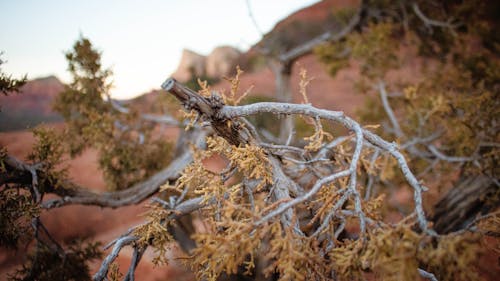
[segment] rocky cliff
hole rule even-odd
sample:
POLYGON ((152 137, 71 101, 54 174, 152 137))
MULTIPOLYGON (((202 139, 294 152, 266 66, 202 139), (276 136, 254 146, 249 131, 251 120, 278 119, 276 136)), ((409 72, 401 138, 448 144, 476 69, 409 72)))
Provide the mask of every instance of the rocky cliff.
POLYGON ((240 51, 235 48, 228 46, 221 46, 214 49, 208 56, 206 60, 206 76, 214 78, 218 78, 229 75, 234 70, 235 64, 241 54, 240 51))
POLYGON ((171 76, 179 81, 183 82, 189 80, 192 75, 198 76, 202 76, 205 74, 206 62, 206 57, 188 49, 184 49, 182 55, 181 60, 178 65, 177 69, 171 76))
POLYGON ((64 90, 64 85, 59 79, 53 76, 40 78, 29 81, 20 89, 20 93, 13 93, 7 96, 0 95, 0 131, 22 130, 23 129, 31 128, 41 123, 48 123, 62 121, 62 117, 52 111, 52 107, 53 101, 60 92, 64 90))
POLYGON ((220 78, 229 75, 234 68, 237 61, 240 56, 240 51, 233 47, 229 46, 222 46, 214 49, 208 56, 204 56, 188 49, 184 49, 181 59, 176 71, 171 76, 179 81, 184 82, 188 81, 194 76, 199 77, 220 78))

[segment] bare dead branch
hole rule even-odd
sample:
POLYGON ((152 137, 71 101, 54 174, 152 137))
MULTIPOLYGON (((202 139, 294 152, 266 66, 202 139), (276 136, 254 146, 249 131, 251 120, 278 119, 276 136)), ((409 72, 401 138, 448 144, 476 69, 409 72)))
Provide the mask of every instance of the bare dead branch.
POLYGON ((472 161, 476 158, 472 157, 464 157, 448 156, 439 151, 433 144, 427 146, 427 147, 438 159, 443 160, 449 162, 467 162, 472 161))
MULTIPOLYGON (((350 130, 355 130, 356 122, 350 118, 345 116, 343 112, 333 111, 315 108, 310 105, 298 104, 290 104, 266 102, 247 105, 234 107, 235 106, 225 106, 220 110, 220 114, 229 118, 234 118, 262 113, 289 114, 298 114, 313 117, 317 117, 339 123, 350 130)), ((410 170, 403 155, 399 150, 395 143, 390 143, 373 133, 365 129, 362 129, 363 136, 371 144, 383 150, 388 152, 396 159, 403 174, 414 190, 415 209, 417 213, 420 227, 424 230, 428 229, 424 211, 422 204, 422 194, 423 188, 410 170)))
POLYGON ((246 2, 248 14, 256 30, 262 38, 265 35, 259 26, 253 14, 252 9, 250 4, 250 0, 246 0, 246 2))
POLYGON ((134 281, 135 279, 135 272, 136 268, 142 257, 146 249, 145 247, 140 248, 138 247, 134 247, 134 250, 132 260, 126 275, 124 281, 134 281))
MULTIPOLYGON (((93 277, 93 281, 100 281, 105 280, 109 269, 109 267, 118 256, 121 251, 125 246, 133 244, 134 251, 132 261, 126 276, 124 280, 134 280, 134 276, 135 270, 140 260, 146 249, 147 248, 139 248, 139 246, 134 244, 139 238, 131 234, 138 226, 130 229, 120 237, 106 246, 105 249, 111 247, 109 246, 114 245, 112 250, 104 260, 98 270, 93 277)), ((174 208, 172 214, 168 219, 173 220, 177 219, 184 215, 191 213, 203 207, 204 206, 202 197, 189 199, 179 204, 174 208)), ((176 237, 176 234, 172 228, 168 228, 168 230, 180 244, 183 249, 187 246, 181 243, 190 237, 182 237, 182 239, 177 239, 180 237, 176 237)), ((192 241, 190 240, 188 248, 193 248, 194 246, 192 241)))
POLYGON ((213 93, 210 97, 204 97, 192 90, 179 83, 174 79, 167 79, 162 85, 163 89, 173 94, 184 106, 188 110, 194 110, 200 114, 202 121, 206 121, 210 122, 211 126, 217 134, 223 137, 231 144, 238 146, 241 144, 248 144, 254 139, 249 133, 245 134, 241 132, 243 124, 234 118, 235 119, 229 119, 219 114, 219 110, 224 105, 221 97, 213 93))
POLYGON ((137 240, 137 237, 133 236, 126 236, 117 240, 114 246, 112 251, 103 261, 100 268, 99 269, 95 274, 93 277, 93 281, 100 281, 105 279, 107 275, 110 266, 118 256, 123 247, 124 247, 128 245, 137 240))
MULTIPOLYGON (((167 114, 160 115, 154 114, 150 114, 144 113, 146 114, 140 114, 139 117, 144 120, 147 121, 165 124, 175 126, 179 126, 180 124, 176 119, 171 116, 167 114)), ((130 109, 120 104, 119 102, 112 98, 108 95, 107 98, 113 108, 119 112, 125 114, 130 114, 130 109)))
MULTIPOLYGON (((41 203, 42 207, 48 209, 73 204, 92 205, 115 208, 133 204, 137 204, 146 199, 157 191, 161 185, 168 181, 175 180, 183 169, 192 161, 192 153, 188 148, 184 148, 180 155, 171 162, 169 166, 160 171, 148 179, 129 188, 114 192, 97 193, 88 188, 80 186, 68 180, 58 182, 58 188, 54 188, 45 191, 60 196, 60 198, 50 199, 41 203)), ((0 173, 0 184, 9 183, 16 183, 28 186, 36 186, 37 181, 33 182, 33 178, 38 179, 47 177, 40 165, 33 166, 25 163, 11 156, 7 156, 4 161, 6 168, 5 172, 0 173), (37 177, 33 176, 35 170, 37 177)), ((204 145, 204 141, 206 134, 206 130, 191 130, 185 137, 193 141, 196 146, 201 147, 204 145)))
POLYGON ((363 2, 358 10, 358 11, 350 20, 345 27, 344 27, 339 31, 334 33, 330 31, 326 32, 307 42, 298 46, 283 54, 279 55, 279 60, 283 63, 288 64, 305 55, 312 52, 315 47, 323 43, 339 41, 352 32, 361 21, 361 17, 364 6, 363 2))
POLYGON ((418 272, 422 277, 432 281, 438 281, 438 280, 435 276, 435 275, 420 268, 418 268, 418 272))
POLYGON ((426 16, 420 9, 417 3, 413 1, 412 6, 412 8, 414 12, 421 21, 428 27, 434 26, 439 27, 448 28, 452 29, 457 27, 458 25, 457 24, 453 24, 450 22, 444 22, 431 19, 426 16))
MULTIPOLYGON (((166 91, 170 92, 182 102, 185 107, 196 110, 204 118, 211 123, 217 133, 234 145, 255 142, 248 136, 243 136, 238 128, 238 118, 261 113, 286 114, 295 114, 328 120, 339 123, 348 129, 356 133, 356 147, 352 162, 358 162, 354 157, 358 157, 362 147, 363 138, 376 147, 391 154, 397 161, 402 173, 414 191, 415 208, 420 228, 430 234, 436 234, 428 228, 427 221, 422 204, 422 193, 424 189, 410 170, 403 155, 395 143, 389 143, 370 131, 361 128, 357 122, 346 116, 342 112, 319 109, 307 104, 294 104, 270 102, 265 102, 239 106, 228 106, 221 103, 221 98, 216 98, 214 92, 210 98, 205 98, 185 87, 173 79, 167 79, 162 86, 166 91), (228 126, 227 120, 232 120, 228 126), (216 128, 220 126, 224 128, 216 128)), ((282 204, 254 224, 259 225, 312 197, 324 185, 342 177, 351 176, 351 180, 354 184, 348 188, 355 197, 355 201, 360 200, 359 195, 355 189, 355 175, 351 175, 356 166, 351 166, 348 170, 344 170, 318 180, 311 190, 301 196, 282 204)), ((362 212, 358 212, 362 221, 362 212)), ((359 204, 356 210, 360 211, 359 204)))
POLYGON ((396 136, 399 138, 403 137, 404 135, 398 122, 396 117, 389 103, 387 96, 387 93, 384 82, 379 82, 378 87, 381 100, 385 111, 388 116, 391 123, 396 136))

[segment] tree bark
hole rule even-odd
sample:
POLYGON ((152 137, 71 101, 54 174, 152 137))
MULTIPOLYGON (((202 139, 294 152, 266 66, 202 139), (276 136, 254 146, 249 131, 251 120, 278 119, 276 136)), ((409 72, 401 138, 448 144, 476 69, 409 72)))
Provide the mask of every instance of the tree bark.
POLYGON ((499 207, 500 207, 500 188, 495 184, 494 180, 484 175, 468 176, 462 175, 457 181, 455 185, 434 207, 434 213, 431 220, 434 222, 434 228, 439 234, 444 234, 460 230, 470 225, 477 216, 483 215, 499 207))

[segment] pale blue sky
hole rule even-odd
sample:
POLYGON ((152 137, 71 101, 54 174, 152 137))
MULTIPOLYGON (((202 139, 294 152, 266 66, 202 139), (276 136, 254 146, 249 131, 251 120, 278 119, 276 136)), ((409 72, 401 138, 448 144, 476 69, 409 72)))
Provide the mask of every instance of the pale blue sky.
MULTIPOLYGON (((69 77, 66 71, 67 66, 63 53, 71 48, 76 39, 82 34, 90 39, 97 48, 103 52, 103 63, 114 71, 114 88, 111 95, 120 98, 128 98, 158 87, 177 67, 183 48, 187 48, 206 55, 215 47, 221 45, 232 45, 244 50, 259 40, 260 36, 251 21, 245 0, 216 0, 206 1, 185 0, 181 1, 167 0, 145 0, 141 1, 123 0, 0 0, 0 51, 4 52, 2 58, 8 62, 1 66, 5 72, 17 75, 28 74, 28 79, 54 74, 67 83, 69 77)), ((251 0, 252 11, 261 29, 266 33, 278 22, 292 12, 318 1, 308 0, 251 0)))

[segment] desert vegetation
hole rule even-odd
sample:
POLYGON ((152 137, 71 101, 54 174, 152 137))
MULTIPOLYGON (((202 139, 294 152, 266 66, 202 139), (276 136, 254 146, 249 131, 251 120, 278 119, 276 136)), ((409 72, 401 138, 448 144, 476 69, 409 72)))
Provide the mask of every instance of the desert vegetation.
MULTIPOLYGON (((328 19, 332 27, 323 32, 318 25, 291 24, 285 32, 266 35, 256 49, 274 74, 276 86, 275 99, 252 97, 251 89, 240 89, 242 71, 238 66, 233 77, 226 77, 229 91, 214 92, 207 81, 196 79, 196 90, 170 78, 164 81, 154 109, 149 112, 124 105, 109 96, 111 71, 102 65, 99 53, 87 38, 81 37, 66 54, 72 81, 58 97, 53 108, 65 118, 65 128, 56 130, 37 128, 33 132, 37 140, 28 159, 20 161, 3 148, 0 155, 0 246, 20 250, 29 245, 30 253, 25 264, 9 278, 15 280, 134 280, 134 274, 146 251, 154 251, 156 264, 160 267, 169 263, 169 249, 178 244, 184 254, 178 256, 199 280, 419 280, 477 280, 482 277, 476 269, 480 256, 486 252, 499 254, 500 219, 499 146, 499 83, 500 79, 497 4, 493 1, 446 1, 442 2, 365 0, 350 8, 334 10, 328 19), (103 245, 90 241, 78 240, 65 246, 52 237, 40 218, 41 212, 76 204, 118 208, 146 201, 151 202, 144 221, 103 245), (306 70, 295 64, 302 56, 315 55, 333 77, 354 64, 361 77, 353 82, 366 101, 356 117, 311 104, 307 87, 315 81, 306 70), (99 165, 110 190, 100 193, 68 180, 65 159, 79 155, 88 147, 99 151, 99 165), (292 68, 300 70, 300 102, 294 104, 291 92, 292 68), (128 246, 133 252, 129 268, 119 268, 115 258, 128 246), (402 204, 391 203, 389 196, 396 190, 411 190, 411 197, 402 204), (419 77, 406 77, 401 70, 410 65, 418 65, 419 77), (166 138, 164 127, 179 128, 177 140, 166 138), (218 169, 205 164, 212 158, 220 159, 225 167, 218 169), (100 267, 90 273, 88 263, 98 259, 100 267), (426 203, 428 193, 439 198, 433 205, 426 203), (300 37, 287 38, 298 27, 300 37)), ((24 82, 2 73, 1 93, 10 94, 24 82)), ((324 95, 335 95, 324 88, 324 95)))

